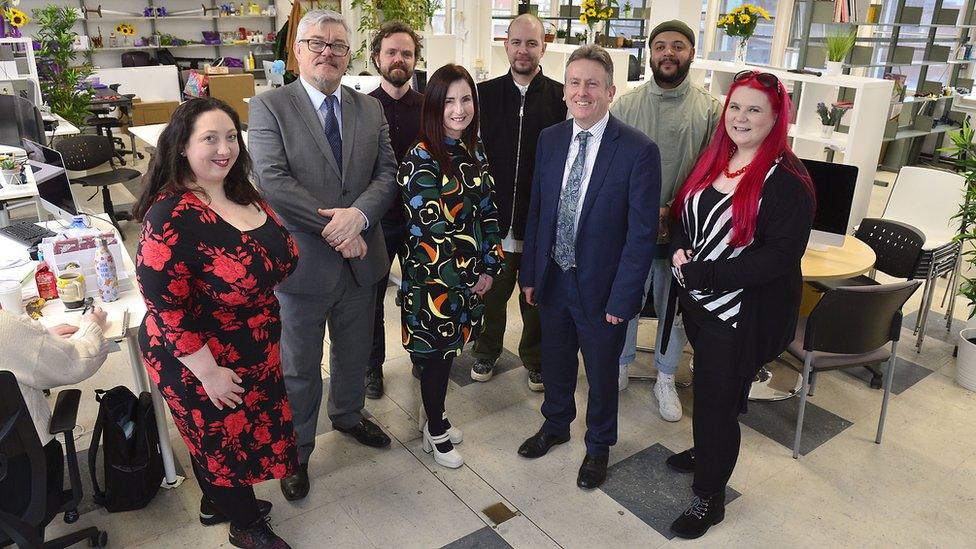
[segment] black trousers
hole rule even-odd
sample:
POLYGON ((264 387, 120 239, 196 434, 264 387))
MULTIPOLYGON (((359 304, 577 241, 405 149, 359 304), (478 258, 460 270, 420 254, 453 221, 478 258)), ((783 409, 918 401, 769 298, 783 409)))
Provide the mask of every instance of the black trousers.
POLYGON ((681 295, 686 334, 694 350, 693 417, 693 433, 695 452, 695 468, 693 488, 696 495, 704 497, 724 491, 734 469, 739 452, 741 437, 738 415, 743 411, 751 380, 737 374, 738 366, 735 362, 738 351, 737 334, 733 328, 686 295, 681 295))
POLYGON ((423 405, 428 418, 428 432, 433 436, 442 435, 446 430, 449 423, 444 420, 446 394, 449 383, 450 370, 453 364, 454 357, 445 358, 433 356, 423 356, 419 355, 412 355, 412 362, 420 369, 421 395, 423 405))
POLYGON ((195 460, 191 458, 195 476, 204 496, 209 499, 218 510, 230 519, 232 525, 237 528, 242 529, 251 525, 259 519, 260 515, 253 487, 249 485, 243 486, 228 487, 216 486, 204 480, 204 474, 195 460))
MULTIPOLYGON (((374 319, 373 342, 368 365, 368 372, 377 374, 382 378, 382 368, 385 357, 384 299, 387 288, 390 269, 376 285, 376 297, 374 311, 374 319)), ((399 252, 406 238, 407 228, 405 222, 391 222, 381 219, 381 226, 384 236, 386 247, 391 263, 399 252)))

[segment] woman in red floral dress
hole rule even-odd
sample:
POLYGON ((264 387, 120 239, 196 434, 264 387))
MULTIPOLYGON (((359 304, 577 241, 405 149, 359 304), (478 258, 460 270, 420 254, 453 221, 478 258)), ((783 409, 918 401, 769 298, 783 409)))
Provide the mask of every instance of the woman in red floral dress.
POLYGON ((286 395, 279 353, 281 325, 274 287, 294 270, 299 253, 296 244, 248 180, 252 162, 239 138, 241 131, 238 115, 226 104, 216 99, 195 99, 180 105, 158 141, 157 153, 146 177, 147 187, 133 213, 144 222, 137 258, 137 277, 148 311, 139 334, 146 369, 168 403, 175 423, 190 452, 194 472, 203 494, 199 519, 206 525, 231 520, 229 543, 238 547, 288 547, 272 530, 265 519, 272 504, 256 500, 252 485, 261 481, 287 477, 298 463, 290 406, 286 395))

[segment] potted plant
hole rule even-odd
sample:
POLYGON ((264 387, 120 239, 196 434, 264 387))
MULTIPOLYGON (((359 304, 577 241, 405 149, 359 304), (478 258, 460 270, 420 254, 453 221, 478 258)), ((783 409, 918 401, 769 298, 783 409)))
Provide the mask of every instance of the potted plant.
MULTIPOLYGON (((966 265, 960 268, 960 272, 969 272, 976 264, 976 252, 973 248, 973 244, 976 240, 976 146, 973 142, 976 132, 971 126, 968 117, 959 130, 948 132, 953 145, 939 150, 954 157, 953 161, 961 175, 965 176, 966 192, 957 217, 960 223, 960 230, 955 238, 962 246, 961 260, 965 259, 966 265)), ((976 313, 976 279, 961 274, 962 281, 957 292, 968 300, 968 320, 965 327, 959 334, 956 364, 956 382, 970 390, 976 391, 976 328, 973 324, 976 313)))
POLYGON ((398 20, 407 23, 418 33, 422 33, 430 23, 435 12, 442 7, 441 0, 352 0, 351 7, 360 9, 360 18, 357 31, 363 38, 359 48, 356 53, 357 56, 366 50, 372 32, 379 28, 380 24, 384 21, 398 20))
POLYGON ((77 51, 73 47, 76 34, 72 29, 78 18, 77 8, 51 4, 43 8, 32 10, 38 28, 34 38, 41 44, 37 54, 37 66, 42 96, 46 104, 56 113, 75 126, 81 127, 90 113, 89 107, 93 91, 87 80, 94 70, 89 63, 77 64, 75 60, 77 51))
POLYGON ((856 41, 856 33, 854 28, 850 27, 847 32, 840 31, 829 34, 825 37, 826 50, 827 54, 826 69, 826 75, 830 76, 834 75, 838 75, 842 73, 843 63, 856 41))
POLYGON ((744 4, 732 10, 724 16, 720 17, 717 24, 717 28, 723 28, 728 36, 738 38, 735 51, 735 63, 741 65, 746 63, 746 55, 747 43, 755 31, 760 18, 770 21, 770 15, 763 7, 750 4, 744 4))
POLYGON ((632 5, 630 1, 629 0, 625 2, 622 12, 624 18, 631 18, 632 14, 632 5))
POLYGON ((564 29, 557 29, 555 33, 556 40, 555 38, 556 43, 566 43, 567 31, 564 29))
POLYGON ((836 125, 849 107, 845 104, 835 103, 828 108, 824 102, 817 103, 817 114, 819 115, 821 123, 821 137, 828 138, 832 137, 833 132, 836 125))
POLYGON ((587 38, 593 43, 597 43, 597 34, 602 32, 607 20, 611 19, 617 6, 616 0, 582 0, 579 21, 588 26, 587 38))
POLYGON ((20 184, 20 168, 13 156, 3 155, 5 156, 0 156, 0 187, 5 187, 20 184))

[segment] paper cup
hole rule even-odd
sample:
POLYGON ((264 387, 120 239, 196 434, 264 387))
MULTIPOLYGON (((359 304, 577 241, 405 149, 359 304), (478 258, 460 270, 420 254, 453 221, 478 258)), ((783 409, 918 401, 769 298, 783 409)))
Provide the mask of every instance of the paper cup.
POLYGON ((0 281, 0 308, 14 314, 21 314, 25 311, 22 299, 21 285, 14 281, 0 281))

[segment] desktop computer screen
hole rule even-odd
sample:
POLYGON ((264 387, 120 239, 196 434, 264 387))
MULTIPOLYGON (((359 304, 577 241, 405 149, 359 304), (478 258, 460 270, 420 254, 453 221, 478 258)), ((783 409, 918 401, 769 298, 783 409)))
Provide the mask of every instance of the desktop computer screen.
POLYGON ((849 220, 858 173, 858 168, 854 166, 806 159, 801 160, 809 173, 815 188, 817 204, 809 243, 809 247, 842 246, 847 233, 849 220))
POLYGON ((43 208, 53 215, 69 221, 79 212, 70 189, 70 183, 64 168, 63 158, 57 150, 43 146, 30 140, 24 139, 23 144, 30 160, 54 166, 58 168, 53 176, 41 177, 39 173, 35 175, 39 199, 43 208))

